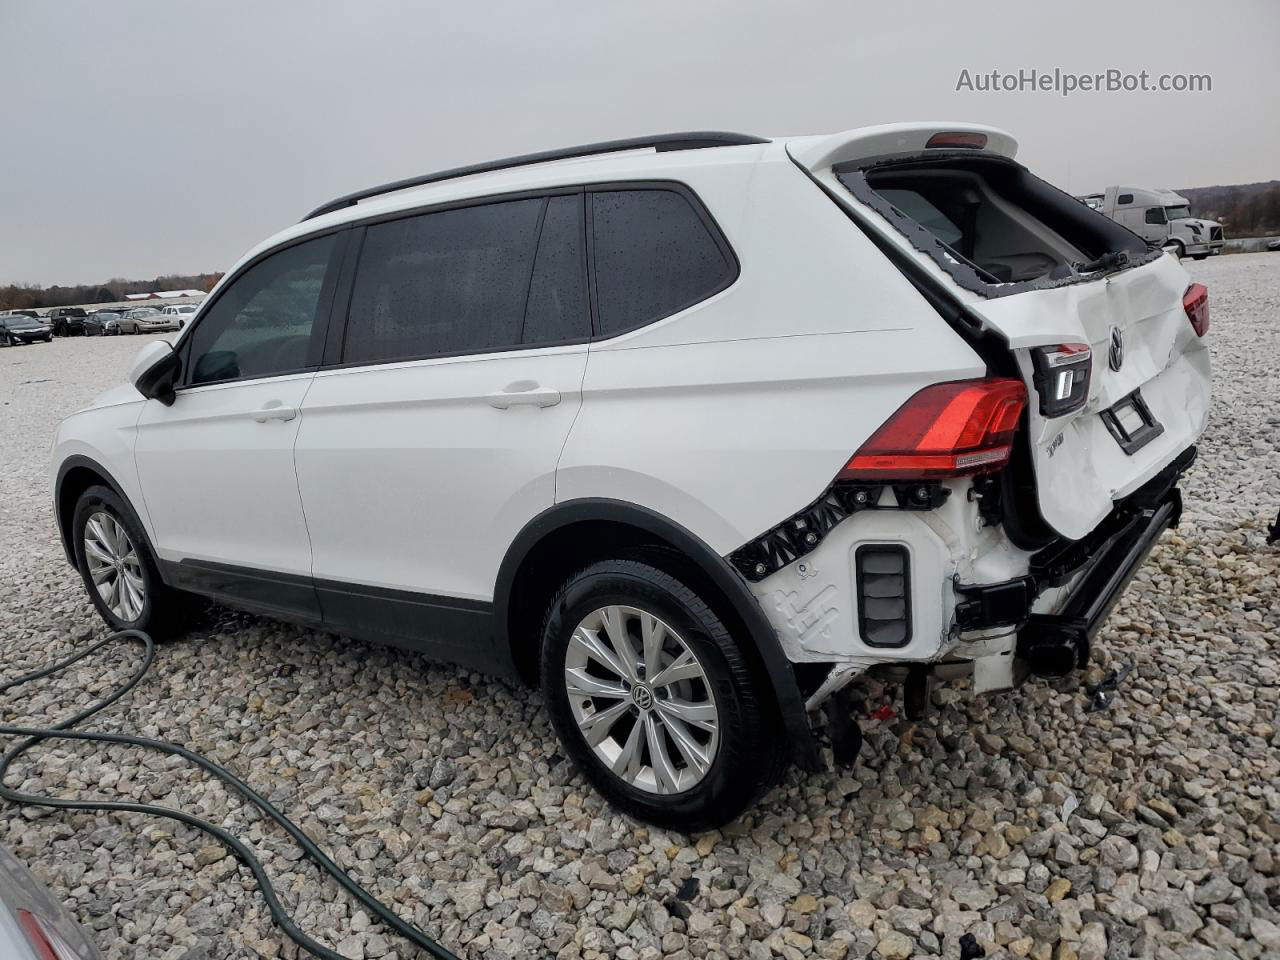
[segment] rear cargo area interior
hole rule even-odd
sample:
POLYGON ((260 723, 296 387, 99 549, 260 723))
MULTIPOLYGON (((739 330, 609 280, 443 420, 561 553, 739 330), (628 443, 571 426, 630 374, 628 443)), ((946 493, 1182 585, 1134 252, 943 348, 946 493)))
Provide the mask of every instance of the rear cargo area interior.
MULTIPOLYGON (((836 171, 840 179, 858 198, 870 203, 902 229, 904 218, 944 245, 948 253, 973 269, 982 283, 999 284, 1065 281, 1096 267, 1095 262, 1105 254, 1126 251, 1133 259, 1149 252, 1145 241, 1036 177, 1016 163, 995 157, 961 157, 881 162, 867 169, 836 171)), ((904 230, 918 247, 922 238, 904 230)))

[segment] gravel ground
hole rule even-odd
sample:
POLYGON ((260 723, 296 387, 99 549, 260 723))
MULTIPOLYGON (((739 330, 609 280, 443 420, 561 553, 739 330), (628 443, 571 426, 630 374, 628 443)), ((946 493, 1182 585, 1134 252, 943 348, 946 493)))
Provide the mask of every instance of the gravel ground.
MULTIPOLYGON (((1185 484, 1189 509, 1131 586, 1100 638, 1101 664, 1131 662, 1137 669, 1111 711, 1087 714, 1077 685, 1031 683, 1016 693, 970 702, 961 689, 942 688, 931 720, 872 725, 856 770, 790 778, 724 832, 691 838, 642 827, 610 812, 560 757, 537 695, 407 654, 225 611, 212 611, 187 640, 163 647, 149 679, 95 724, 179 740, 230 766, 278 802, 376 893, 466 957, 960 957, 960 935, 972 932, 991 955, 1090 960, 1130 957, 1280 957, 1280 770, 1277 548, 1264 545, 1265 525, 1280 504, 1280 402, 1274 389, 1280 362, 1280 255, 1258 253, 1187 265, 1211 290, 1217 401, 1199 463, 1185 484)), ((294 957, 297 951, 274 931, 245 871, 194 830, 142 817, 50 814, 4 808, 0 837, 67 901, 112 958, 294 957)), ((103 631, 57 544, 42 470, 55 422, 122 377, 142 339, 68 340, 0 353, 0 641, 9 677, 103 631)), ((252 841, 305 928, 354 957, 408 958, 408 950, 319 878, 280 837, 219 787, 165 758, 85 747, 49 746, 13 780, 60 793, 161 801, 220 821, 252 841)), ((116 681, 134 656, 120 649, 5 707, 6 717, 51 718, 116 681)))

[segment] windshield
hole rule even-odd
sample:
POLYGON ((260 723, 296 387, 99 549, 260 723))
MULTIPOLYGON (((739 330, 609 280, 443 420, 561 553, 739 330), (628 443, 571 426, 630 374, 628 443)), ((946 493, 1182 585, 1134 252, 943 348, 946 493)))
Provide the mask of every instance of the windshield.
POLYGON ((1181 205, 1167 206, 1164 208, 1168 220, 1173 221, 1171 220, 1190 218, 1191 214, 1189 205, 1181 205))

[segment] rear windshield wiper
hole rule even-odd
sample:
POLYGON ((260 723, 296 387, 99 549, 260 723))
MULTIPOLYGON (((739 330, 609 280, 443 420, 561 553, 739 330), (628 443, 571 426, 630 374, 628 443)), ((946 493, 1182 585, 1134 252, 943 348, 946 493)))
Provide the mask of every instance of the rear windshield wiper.
POLYGON ((1078 273, 1089 273, 1122 268, 1129 263, 1129 255, 1127 251, 1113 251, 1105 253, 1096 259, 1085 263, 1076 263, 1075 268, 1078 273))

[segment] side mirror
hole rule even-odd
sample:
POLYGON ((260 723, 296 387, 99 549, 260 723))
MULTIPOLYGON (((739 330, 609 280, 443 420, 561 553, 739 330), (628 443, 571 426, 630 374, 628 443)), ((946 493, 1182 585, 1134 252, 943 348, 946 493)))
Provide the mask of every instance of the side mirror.
POLYGON ((172 405, 175 399, 175 387, 181 368, 180 358, 169 343, 161 340, 146 345, 140 350, 130 371, 129 379, 144 397, 157 400, 167 406, 172 405))

